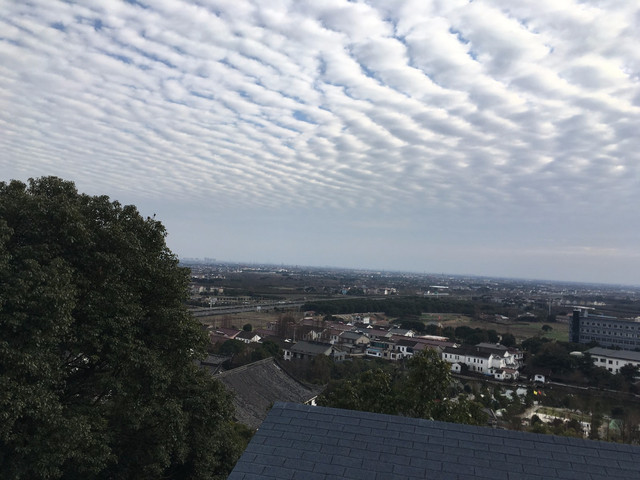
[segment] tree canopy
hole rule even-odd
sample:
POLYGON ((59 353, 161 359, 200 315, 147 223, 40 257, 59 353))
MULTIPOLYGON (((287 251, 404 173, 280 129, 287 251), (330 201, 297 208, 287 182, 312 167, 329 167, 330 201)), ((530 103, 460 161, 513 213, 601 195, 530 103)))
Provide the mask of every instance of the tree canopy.
POLYGON ((406 371, 398 371, 394 373, 380 369, 365 371, 353 379, 345 379, 330 383, 327 389, 318 399, 318 403, 325 406, 423 418, 460 423, 483 425, 486 421, 486 416, 482 410, 482 405, 468 399, 453 388, 449 364, 441 360, 435 350, 427 349, 414 355, 408 360, 406 371))
POLYGON ((53 176, 23 182, 0 183, 0 386, 0 470, 4 479, 96 478, 100 479, 225 478, 243 447, 230 420, 232 413, 231 401, 221 385, 196 365, 196 360, 206 352, 206 337, 184 306, 189 277, 165 243, 166 231, 154 218, 143 218, 134 206, 123 206, 105 196, 91 196, 78 193, 74 184, 53 176))

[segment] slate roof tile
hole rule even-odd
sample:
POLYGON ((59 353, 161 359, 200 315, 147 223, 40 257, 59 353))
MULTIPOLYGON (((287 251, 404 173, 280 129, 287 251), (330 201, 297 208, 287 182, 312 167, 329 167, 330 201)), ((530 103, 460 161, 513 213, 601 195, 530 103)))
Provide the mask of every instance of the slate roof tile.
POLYGON ((346 467, 363 467, 363 459, 355 456, 335 455, 331 460, 331 464, 338 465, 346 467))
POLYGON ((511 455, 506 455, 506 463, 509 464, 532 465, 531 466, 537 467, 538 465, 537 457, 533 456, 511 455))
POLYGON ((356 468, 347 468, 344 473, 343 478, 347 478, 355 480, 370 480, 376 476, 376 471, 367 470, 356 468))
POLYGON ((366 463, 366 467, 369 471, 373 471, 377 472, 378 476, 383 476, 387 474, 391 474, 393 470, 393 464, 379 460, 374 460, 366 463))
POLYGON ((410 460, 410 465, 416 467, 428 469, 442 471, 442 463, 441 461, 425 459, 415 458, 412 457, 410 460))
POLYGON ((337 445, 332 445, 324 444, 326 445, 321 445, 320 450, 323 453, 331 455, 335 455, 348 454, 350 450, 348 448, 339 446, 337 445))
POLYGON ((258 478, 268 480, 301 478, 305 480, 356 479, 379 480, 554 480, 638 480, 640 469, 640 447, 564 437, 549 436, 385 415, 294 404, 276 403, 228 479, 239 480, 258 478))
POLYGON ((487 452, 490 448, 490 444, 478 442, 475 442, 471 440, 462 440, 458 442, 459 449, 466 449, 472 451, 479 450, 487 452))
POLYGON ((477 467, 483 467, 492 468, 493 462, 489 458, 485 457, 473 457, 461 456, 457 459, 460 464, 469 465, 477 467))
POLYGON ((315 473, 336 475, 342 477, 343 477, 346 469, 344 466, 329 463, 317 462, 314 471, 315 473))
MULTIPOLYGON (((607 458, 603 458, 592 456, 584 456, 584 462, 590 465, 600 465, 606 467, 612 465, 617 466, 616 461, 607 458)), ((593 452, 592 455, 596 455, 596 452, 593 452)), ((572 459, 574 458, 572 455, 572 459)))
POLYGON ((628 452, 620 450, 611 450, 603 448, 596 449, 598 455, 600 458, 615 459, 625 460, 628 456, 628 452))
POLYGON ((393 473, 395 474, 402 475, 406 478, 420 477, 418 478, 424 477, 425 469, 419 467, 415 467, 408 465, 402 465, 398 464, 393 466, 393 473))
POLYGON ((603 478, 607 473, 607 469, 605 466, 601 466, 585 464, 583 461, 571 461, 568 466, 565 464, 564 468, 568 468, 573 471, 584 473, 593 473, 597 475, 601 475, 603 478))
MULTIPOLYGON (((632 470, 634 468, 638 468, 638 466, 637 462, 622 460, 617 460, 617 466, 621 468, 628 470, 632 470)), ((640 478, 640 469, 638 472, 638 478, 640 478)), ((615 463, 612 465, 616 465, 615 463)))
POLYGON ((314 469, 316 462, 305 460, 298 458, 285 458, 283 466, 287 468, 294 469, 297 471, 312 472, 314 469))
POLYGON ((357 438, 354 434, 354 438, 338 438, 338 446, 342 447, 353 448, 357 449, 358 448, 362 446, 362 439, 357 438))
POLYGON ((487 445, 503 445, 505 440, 501 437, 475 433, 471 435, 471 441, 476 442, 480 444, 487 445))
POLYGON ((276 478, 286 480, 292 480, 295 470, 278 466, 267 466, 259 478, 276 478))
POLYGON ((430 470, 426 470, 424 479, 429 480, 460 480, 458 474, 449 472, 438 471, 430 470))
POLYGON ((396 447, 387 445, 381 442, 382 443, 368 443, 367 445, 369 450, 373 452, 386 453, 395 453, 396 449, 396 447))
POLYGON ((265 465, 253 463, 247 463, 245 464, 240 466, 238 470, 239 473, 250 473, 258 475, 262 474, 265 468, 265 465))
POLYGON ((266 455, 258 454, 251 460, 250 464, 251 463, 259 464, 273 467, 276 466, 282 466, 287 458, 282 456, 272 455, 266 455))
POLYGON ((496 454, 513 455, 517 456, 520 455, 520 449, 517 447, 509 445, 493 445, 490 450, 492 454, 496 454))
POLYGON ((444 462, 442 465, 442 472, 450 472, 454 473, 471 475, 474 474, 474 467, 470 465, 466 465, 458 463, 448 463, 444 462))
POLYGON ((576 457, 566 452, 556 451, 552 451, 548 453, 551 455, 551 458, 559 460, 568 462, 573 461, 571 460, 576 457))
POLYGON ((496 470, 490 467, 474 467, 474 475, 472 478, 484 479, 501 480, 508 480, 508 473, 503 471, 496 470))
POLYGON ((591 478, 590 474, 583 472, 573 470, 561 469, 557 469, 557 478, 561 479, 574 480, 583 480, 587 479, 587 480, 591 478))
POLYGON ((291 480, 325 480, 326 477, 325 474, 305 471, 296 471, 293 476, 291 480))

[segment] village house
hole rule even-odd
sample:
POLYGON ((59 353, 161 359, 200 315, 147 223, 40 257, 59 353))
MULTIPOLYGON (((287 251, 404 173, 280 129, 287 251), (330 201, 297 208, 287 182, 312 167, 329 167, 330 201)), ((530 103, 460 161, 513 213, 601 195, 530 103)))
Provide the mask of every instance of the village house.
POLYGON ((208 334, 211 344, 223 343, 226 341, 234 339, 241 333, 241 330, 229 328, 217 327, 208 327, 208 334))
POLYGON ((507 347, 501 344, 485 343, 480 343, 475 346, 502 358, 501 363, 501 367, 518 369, 522 367, 524 360, 524 353, 519 349, 507 347))
POLYGON ((359 345, 364 346, 370 344, 370 339, 360 331, 346 331, 341 333, 338 337, 338 343, 343 344, 355 345, 359 345))
POLYGON ((413 337, 415 334, 414 330, 408 329, 404 329, 394 326, 388 331, 393 335, 409 337, 413 337))
POLYGON ((216 375, 217 379, 222 382, 226 389, 233 393, 234 416, 237 421, 253 429, 258 429, 274 402, 281 401, 300 403, 313 404, 317 395, 321 392, 321 387, 304 385, 296 380, 282 369, 274 358, 268 358, 216 375))
POLYGON ((260 342, 262 338, 258 333, 251 331, 240 331, 235 337, 235 339, 243 342, 248 344, 251 343, 255 343, 260 342))
POLYGON ((331 344, 315 342, 300 341, 283 350, 283 357, 285 360, 300 359, 308 359, 313 358, 319 355, 331 356, 335 361, 343 361, 346 357, 346 353, 342 350, 331 344))
POLYGON ((498 380, 510 380, 517 379, 519 375, 518 370, 522 364, 522 357, 521 352, 501 346, 497 346, 493 344, 480 344, 473 346, 445 347, 440 357, 445 361, 451 364, 452 371, 455 373, 461 373, 464 365, 472 372, 492 376, 498 380))
POLYGON ((418 341, 407 339, 398 339, 394 345, 395 351, 399 353, 403 358, 407 358, 412 356, 417 350, 419 343, 418 341))

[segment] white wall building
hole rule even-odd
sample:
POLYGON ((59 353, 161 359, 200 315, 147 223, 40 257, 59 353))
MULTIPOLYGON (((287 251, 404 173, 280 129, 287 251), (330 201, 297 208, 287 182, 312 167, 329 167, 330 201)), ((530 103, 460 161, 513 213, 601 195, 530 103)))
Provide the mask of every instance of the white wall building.
POLYGON ((605 368, 612 373, 616 374, 620 373, 620 369, 625 365, 632 365, 640 368, 640 352, 621 350, 615 350, 598 347, 594 347, 586 351, 590 354, 595 366, 605 368))
POLYGON ((517 370, 522 366, 522 355, 520 351, 513 349, 509 349, 501 345, 485 344, 481 344, 474 346, 445 347, 440 357, 445 361, 452 364, 452 371, 457 373, 460 369, 454 365, 466 365, 471 372, 480 373, 493 376, 500 380, 517 378, 518 375, 517 370))

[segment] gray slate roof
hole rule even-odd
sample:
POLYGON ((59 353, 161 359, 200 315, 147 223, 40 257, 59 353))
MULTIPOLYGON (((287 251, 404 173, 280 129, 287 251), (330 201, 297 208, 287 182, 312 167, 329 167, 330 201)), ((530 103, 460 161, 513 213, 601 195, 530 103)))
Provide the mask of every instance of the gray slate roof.
POLYGON ((234 394, 233 402, 235 409, 235 416, 238 421, 254 429, 258 428, 266 416, 274 402, 280 401, 305 403, 319 394, 320 388, 308 387, 299 382, 279 367, 273 358, 269 358, 230 370, 214 376, 219 380, 234 394))
POLYGON ((640 362, 640 352, 633 351, 619 350, 608 349, 600 347, 594 347, 586 351, 590 354, 593 355, 603 356, 611 358, 633 361, 640 362))
POLYGON ((581 439, 503 430, 363 412, 285 403, 276 403, 231 473, 228 480, 277 479, 329 480, 334 479, 390 480, 541 480, 564 479, 587 480, 638 480, 640 476, 640 447, 581 439))
POLYGON ((305 354, 306 355, 329 355, 332 350, 332 345, 330 344, 312 342, 300 341, 294 344, 290 349, 292 352, 305 354))

